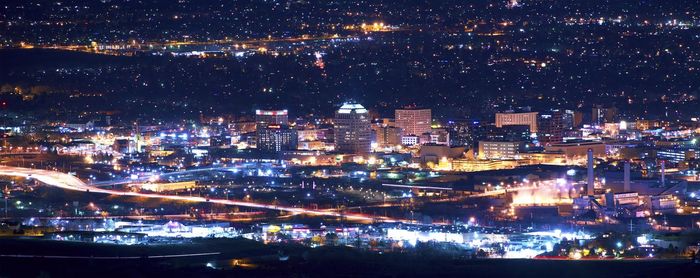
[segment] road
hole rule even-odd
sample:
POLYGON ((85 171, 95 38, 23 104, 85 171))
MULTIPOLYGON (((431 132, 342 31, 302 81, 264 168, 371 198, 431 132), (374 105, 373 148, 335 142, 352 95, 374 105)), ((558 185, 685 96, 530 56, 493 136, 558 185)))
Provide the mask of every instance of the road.
POLYGON ((350 220, 369 221, 392 222, 401 222, 392 218, 353 213, 342 213, 333 211, 309 209, 260 203, 208 198, 192 196, 181 196, 150 193, 130 192, 99 188, 87 184, 76 177, 68 174, 54 171, 7 166, 0 166, 0 176, 8 176, 30 178, 37 180, 44 184, 67 190, 116 195, 123 196, 152 198, 196 202, 206 202, 227 205, 284 211, 299 214, 303 214, 323 216, 342 217, 350 220))

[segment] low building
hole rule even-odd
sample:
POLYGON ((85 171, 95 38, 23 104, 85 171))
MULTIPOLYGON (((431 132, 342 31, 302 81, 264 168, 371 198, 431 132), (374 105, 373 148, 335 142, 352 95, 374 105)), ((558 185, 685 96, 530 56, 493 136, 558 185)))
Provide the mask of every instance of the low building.
POLYGON ((587 153, 590 148, 593 152, 594 157, 601 157, 601 158, 606 156, 606 151, 605 144, 601 142, 593 141, 576 141, 574 142, 570 142, 554 144, 545 147, 545 151, 550 152, 557 152, 561 153, 570 161, 585 161, 587 157, 587 153))
POLYGON ((519 154, 524 145, 523 142, 507 142, 485 141, 480 141, 479 144, 478 157, 481 159, 515 159, 519 157, 519 154))
POLYGON ((156 192, 179 191, 184 190, 191 189, 196 187, 196 181, 187 181, 185 182, 163 183, 150 183, 136 184, 132 184, 132 186, 136 186, 141 189, 156 192))
POLYGON ((454 159, 452 162, 452 170, 457 171, 469 172, 493 170, 510 169, 517 167, 518 165, 517 161, 511 160, 482 160, 460 159, 454 159))
POLYGON ((458 158, 462 157, 465 150, 465 147, 451 147, 444 145, 429 144, 425 144, 420 147, 419 153, 421 162, 437 162, 444 158, 458 158))

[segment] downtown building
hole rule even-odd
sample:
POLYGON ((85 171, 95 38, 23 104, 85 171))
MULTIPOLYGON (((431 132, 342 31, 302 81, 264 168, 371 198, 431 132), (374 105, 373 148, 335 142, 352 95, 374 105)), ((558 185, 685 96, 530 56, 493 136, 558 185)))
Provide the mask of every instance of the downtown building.
POLYGON ((266 152, 276 152, 293 150, 297 149, 298 139, 297 131, 293 128, 286 125, 268 125, 257 130, 257 149, 266 152))
POLYGON ((538 112, 524 112, 520 113, 510 112, 504 113, 496 113, 495 118, 495 123, 496 127, 501 128, 505 126, 514 126, 525 125, 529 127, 531 133, 536 133, 538 130, 538 112))
POLYGON ((377 146, 383 148, 395 147, 396 146, 401 145, 402 133, 401 129, 395 126, 395 122, 394 122, 389 119, 383 119, 383 121, 372 125, 373 130, 375 135, 377 146))
POLYGON ((537 137, 538 141, 541 146, 549 146, 553 144, 559 143, 563 141, 564 128, 563 124, 564 114, 561 110, 553 110, 546 113, 539 114, 538 123, 538 129, 537 137))
POLYGON ((256 125, 264 126, 271 125, 288 125, 288 110, 256 110, 255 117, 256 125))
POLYGON ((478 152, 478 157, 481 159, 502 159, 518 159, 519 155, 522 150, 524 146, 523 142, 519 142, 515 141, 514 142, 502 141, 479 141, 478 152))
POLYGON ((256 110, 255 120, 256 124, 256 146, 258 150, 266 152, 277 152, 289 150, 293 150, 297 148, 298 136, 296 130, 288 125, 288 110, 256 110))
POLYGON ((371 152, 371 134, 372 132, 369 111, 359 104, 347 103, 342 105, 338 111, 336 111, 334 121, 334 130, 335 150, 342 153, 361 154, 366 154, 371 152))
POLYGON ((419 136, 431 132, 431 124, 432 120, 431 109, 415 109, 408 108, 404 109, 399 109, 395 110, 395 119, 396 127, 400 128, 404 135, 415 135, 419 136))

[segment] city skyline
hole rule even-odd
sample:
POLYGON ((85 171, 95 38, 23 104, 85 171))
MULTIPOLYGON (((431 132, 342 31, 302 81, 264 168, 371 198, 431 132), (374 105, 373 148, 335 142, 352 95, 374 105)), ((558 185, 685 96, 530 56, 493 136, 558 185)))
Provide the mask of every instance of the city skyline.
POLYGON ((23 0, 0 5, 0 277, 147 277, 162 276, 185 277, 549 277, 554 273, 567 277, 695 277, 700 271, 700 7, 696 1, 632 0, 447 0, 443 1, 327 0, 180 0, 167 3, 155 0, 23 0))

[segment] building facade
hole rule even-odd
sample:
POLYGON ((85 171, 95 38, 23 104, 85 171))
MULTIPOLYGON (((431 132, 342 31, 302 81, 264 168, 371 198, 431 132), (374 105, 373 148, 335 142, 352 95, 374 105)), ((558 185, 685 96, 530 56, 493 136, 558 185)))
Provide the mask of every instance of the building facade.
POLYGON ((534 133, 538 131, 538 112, 533 112, 513 113, 507 112, 509 113, 496 113, 496 117, 495 121, 496 127, 500 128, 504 126, 521 125, 526 125, 530 127, 530 131, 534 133))
POLYGON ((335 148, 338 152, 357 154, 366 154, 371 152, 371 124, 369 112, 362 105, 358 104, 347 103, 342 105, 340 109, 335 113, 334 126, 334 132, 335 148))
POLYGON ((256 119, 256 126, 279 125, 288 125, 288 110, 256 110, 255 121, 256 119))
POLYGON ((515 159, 519 154, 522 148, 523 144, 522 142, 507 142, 485 141, 479 141, 479 152, 478 156, 482 159, 515 159))
POLYGON ((396 109, 395 112, 395 118, 396 126, 402 130, 404 135, 421 135, 425 133, 429 133, 431 130, 431 122, 432 120, 431 109, 396 109))
POLYGON ((295 129, 285 125, 269 125, 264 127, 259 128, 257 134, 257 139, 256 143, 259 150, 267 152, 278 152, 282 151, 293 150, 297 148, 298 140, 298 136, 295 129))

